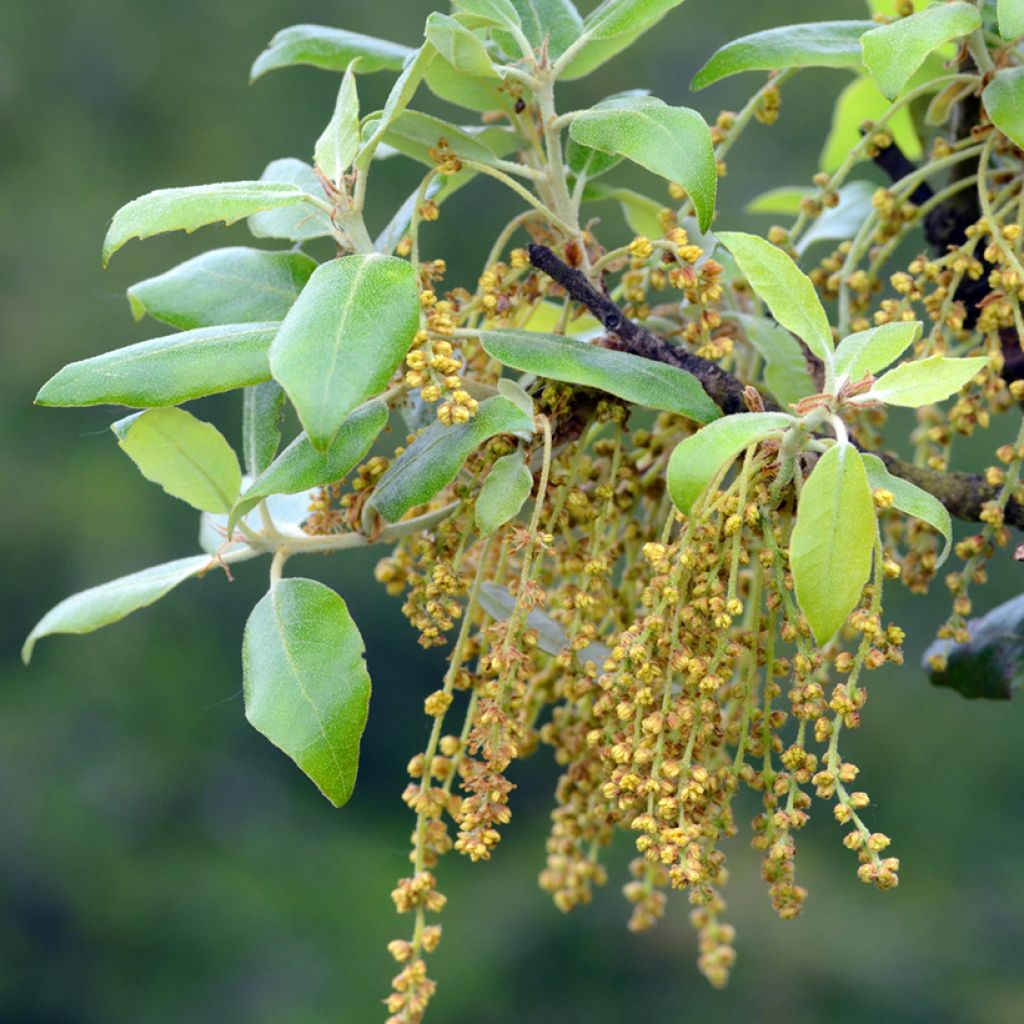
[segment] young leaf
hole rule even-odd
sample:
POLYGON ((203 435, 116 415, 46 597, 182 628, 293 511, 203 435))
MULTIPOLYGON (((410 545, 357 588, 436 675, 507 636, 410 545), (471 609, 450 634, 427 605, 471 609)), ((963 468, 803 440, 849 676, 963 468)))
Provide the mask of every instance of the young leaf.
POLYGON ((532 423, 535 415, 535 407, 533 399, 520 384, 507 378, 503 378, 498 381, 497 387, 499 394, 515 404, 532 423))
POLYGON ((241 488, 241 470, 234 451, 216 428, 179 408, 150 409, 114 424, 112 428, 117 436, 119 445, 133 460, 144 477, 158 484, 168 493, 203 511, 229 512, 241 488))
POLYGON ((279 384, 272 380, 246 388, 243 392, 243 458, 247 472, 255 476, 261 473, 274 459, 280 443, 282 421, 284 417, 285 394, 279 384))
MULTIPOLYGON (((518 135, 505 129, 496 128, 468 129, 459 127, 438 117, 407 109, 394 119, 382 135, 382 141, 407 156, 433 168, 438 163, 429 153, 443 139, 458 157, 487 164, 492 163, 499 153, 487 143, 493 142, 499 151, 507 154, 524 142, 518 135)), ((369 128, 375 132, 374 121, 369 128)))
POLYGON ((870 391, 851 400, 855 402, 879 401, 889 405, 915 408, 920 406, 943 401, 969 383, 988 363, 987 357, 951 358, 936 355, 928 358, 904 363, 887 372, 878 379, 870 391))
MULTIPOLYGON (((519 29, 521 25, 519 14, 511 0, 453 0, 452 7, 459 14, 463 23, 472 27, 499 27, 507 30, 511 28, 519 29)), ((522 55, 515 51, 516 56, 522 55)))
POLYGON ((869 71, 886 97, 895 99, 931 51, 949 41, 966 35, 981 27, 981 17, 976 4, 959 1, 937 5, 886 25, 874 28, 862 36, 863 64, 869 71))
MULTIPOLYGON (((331 235, 333 231, 329 216, 325 212, 309 204, 256 213, 248 218, 248 227, 253 237, 283 239, 298 242, 331 235)), ((262 173, 261 180, 295 185, 306 194, 323 199, 325 192, 311 165, 295 158, 284 158, 271 162, 262 173)))
POLYGON ((882 459, 866 452, 862 457, 867 474, 869 485, 873 491, 883 489, 892 493, 894 507, 905 513, 921 520, 931 526, 943 536, 945 544, 935 566, 936 570, 944 563, 949 554, 952 541, 952 527, 950 514, 937 498, 910 482, 889 473, 882 459))
POLYGON ((1000 69, 983 91, 983 101, 987 112, 994 125, 1018 147, 1024 147, 1024 66, 1000 69))
POLYGON ((29 663, 36 643, 40 638, 58 633, 85 634, 122 619, 135 610, 151 605, 183 581, 211 567, 211 559, 206 555, 195 555, 152 567, 89 589, 68 597, 48 612, 33 629, 24 643, 21 654, 25 665, 29 663))
POLYGON ((633 403, 681 414, 702 423, 716 418, 722 414, 694 376, 679 368, 623 352, 617 352, 564 336, 510 329, 481 332, 481 342, 487 353, 510 367, 550 379, 598 389, 633 403))
POLYGON ((496 78, 501 77, 490 57, 482 40, 453 17, 435 11, 427 17, 425 32, 426 39, 435 47, 439 54, 459 72, 482 78, 496 78))
POLYGON ((251 81, 273 69, 302 64, 311 65, 325 70, 343 72, 355 58, 361 58, 360 73, 370 73, 383 70, 399 71, 414 51, 406 46, 344 30, 316 25, 303 24, 289 27, 278 32, 253 64, 250 74, 251 81))
POLYGON ((397 522, 413 507, 427 503, 453 481, 467 458, 479 445, 498 434, 518 432, 533 433, 533 421, 513 402, 499 395, 482 402, 473 418, 466 423, 447 426, 436 420, 420 434, 390 466, 380 478, 368 505, 387 523, 397 522))
POLYGON ((482 535, 491 534, 517 515, 530 493, 533 485, 533 476, 520 453, 512 453, 497 460, 486 478, 478 496, 474 511, 475 525, 482 535))
POLYGON ((440 56, 436 56, 424 73, 424 80, 431 92, 445 101, 464 108, 478 112, 503 111, 510 114, 513 110, 516 100, 503 85, 501 78, 470 76, 458 71, 440 56))
POLYGON ((747 314, 726 312, 723 317, 740 325, 748 342, 759 352, 766 362, 764 377, 766 386, 771 395, 784 407, 796 404, 802 399, 815 393, 818 389, 811 374, 803 348, 790 332, 781 327, 771 319, 747 314))
POLYGON ((793 424, 793 418, 783 413, 750 413, 723 417, 708 424, 678 444, 671 455, 667 472, 668 489, 673 502, 679 510, 689 515, 694 505, 723 468, 741 452, 772 433, 780 431, 793 424))
POLYGON ((849 182, 838 190, 838 204, 833 207, 826 207, 795 244, 797 255, 801 257, 814 242, 827 240, 832 241, 849 239, 854 236, 866 217, 872 212, 872 200, 878 186, 870 182, 857 180, 849 182))
POLYGON ((280 324, 275 322, 231 325, 197 329, 139 343, 67 365, 43 385, 36 397, 35 403, 46 406, 83 406, 101 404, 117 404, 140 408, 174 405, 196 398, 262 382, 270 378, 268 351, 280 324))
POLYGON ((326 452, 319 452, 311 443, 305 433, 299 434, 266 468, 262 469, 235 504, 228 522, 228 534, 232 533, 237 522, 262 499, 277 494, 293 494, 308 491, 342 479, 361 462, 387 422, 388 410, 385 402, 375 401, 366 404, 349 416, 342 424, 326 452))
POLYGON ((710 131, 699 113, 686 107, 670 107, 654 97, 633 96, 608 100, 577 115, 570 124, 570 136, 578 143, 603 152, 620 155, 661 176, 686 188, 694 204, 701 230, 706 230, 712 220, 717 186, 717 173, 710 131))
POLYGON ((868 373, 874 374, 894 362, 920 336, 923 325, 919 320, 886 324, 855 333, 844 339, 837 348, 835 356, 835 371, 837 375, 846 374, 851 382, 858 382, 868 373))
POLYGON ((308 202, 308 194, 294 185, 268 181, 239 181, 159 190, 146 194, 121 207, 114 216, 105 238, 102 253, 105 266, 112 255, 132 238, 142 239, 173 230, 193 231, 203 226, 221 221, 228 225, 257 212, 286 207, 308 202))
POLYGON ((790 559, 797 600, 819 646, 827 643, 843 624, 860 599, 863 588, 869 578, 876 535, 874 503, 861 456, 851 444, 836 444, 821 457, 801 491, 795 525, 791 534, 790 559))
POLYGON ((741 232, 717 232, 718 239, 732 254, 751 287, 766 304, 777 322, 801 338, 812 352, 828 365, 832 360, 833 340, 827 316, 811 281, 787 254, 762 238, 741 232))
POLYGON ((346 804, 355 785, 361 737, 367 720, 371 685, 364 659, 364 643, 343 599, 323 584, 306 578, 283 579, 259 601, 247 621, 243 642, 243 685, 246 717, 252 726, 292 759, 335 807, 346 804))
POLYGON ((358 96, 355 71, 359 59, 350 64, 342 80, 332 117, 315 144, 314 153, 314 163, 331 182, 339 183, 355 158, 361 143, 358 96))
POLYGON ((1024 34, 1024 0, 997 0, 997 16, 999 33, 1003 39, 1008 41, 1017 39, 1024 34))
POLYGON ((585 41, 560 77, 567 80, 583 77, 629 47, 644 33, 656 25, 671 10, 679 5, 683 0, 605 0, 584 19, 585 41))
MULTIPOLYGON (((511 0, 519 16, 522 31, 532 46, 534 53, 538 53, 545 47, 549 60, 553 62, 580 37, 583 31, 583 21, 571 0, 511 0)), ((514 39, 499 30, 494 36, 507 54, 518 53, 518 48, 514 39)))
POLYGON ((282 319, 317 265, 313 259, 301 252, 289 251, 274 252, 244 247, 227 247, 203 253, 159 275, 139 282, 128 289, 127 295, 136 321, 147 315, 178 328, 185 329, 264 321, 278 321, 282 319))
POLYGON ((723 78, 746 71, 766 71, 805 67, 859 67, 861 63, 860 37, 867 31, 875 28, 876 24, 869 20, 831 21, 791 25, 758 32, 732 41, 719 48, 693 78, 690 89, 698 91, 723 78))
POLYGON ((314 447, 326 452, 343 421, 354 408, 383 389, 406 354, 419 325, 419 303, 416 273, 410 262, 386 255, 349 255, 319 266, 281 325, 269 352, 274 377, 285 388, 314 447))

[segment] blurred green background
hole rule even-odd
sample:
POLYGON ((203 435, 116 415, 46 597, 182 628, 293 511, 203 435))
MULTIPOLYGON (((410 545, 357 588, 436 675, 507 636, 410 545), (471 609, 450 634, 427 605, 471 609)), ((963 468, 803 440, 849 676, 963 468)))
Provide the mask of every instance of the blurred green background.
MULTIPOLYGON (((301 21, 325 22, 414 44, 430 4, 422 0, 383 0, 361 5, 296 0, 79 0, 75 4, 5 0, 0 5, 0 172, 3 476, 3 664, 0 685, 0 1021, 9 1024, 186 1024, 213 1021, 373 1024, 394 969, 383 945, 408 930, 388 898, 395 878, 404 873, 410 818, 400 800, 406 762, 426 736, 421 698, 436 686, 444 657, 420 653, 398 610, 369 576, 376 552, 293 566, 337 586, 363 628, 375 688, 357 792, 349 807, 334 812, 290 763, 247 726, 242 715, 238 650, 244 618, 265 587, 265 565, 241 565, 233 585, 218 576, 186 585, 155 608, 90 637, 46 640, 28 671, 15 658, 23 635, 47 608, 73 590, 194 550, 196 523, 190 510, 142 482, 107 430, 112 410, 39 410, 30 405, 37 386, 65 362, 163 332, 154 323, 132 324, 125 287, 210 246, 246 242, 242 227, 132 244, 102 272, 98 245, 115 208, 150 188, 256 176, 273 157, 307 156, 332 106, 338 79, 310 68, 278 72, 248 87, 249 63, 277 28, 301 21)), ((438 1024, 666 1021, 903 1021, 1011 1024, 1024 1020, 1024 820, 1021 705, 971 703, 928 686, 919 655, 947 608, 940 587, 931 600, 892 609, 910 635, 906 668, 873 675, 864 728, 846 746, 875 800, 869 824, 892 835, 903 866, 901 886, 887 895, 862 886, 827 810, 800 837, 799 879, 812 893, 802 917, 789 924, 775 920, 745 835, 732 840, 729 919, 739 927, 737 970, 727 991, 713 993, 697 973, 685 898, 675 895, 663 926, 644 937, 629 935, 620 893, 629 841, 612 853, 612 882, 593 904, 565 918, 535 887, 556 770, 543 754, 517 768, 513 823, 492 864, 472 865, 453 855, 441 867, 445 938, 431 968, 441 987, 431 1018, 438 1024)), ((692 103, 708 116, 743 103, 756 78, 738 77, 690 98, 688 78, 717 45, 745 31, 818 17, 862 17, 863 0, 688 1, 635 49, 566 91, 565 110, 627 87, 648 87, 670 103, 692 103)), ((786 88, 780 124, 754 127, 735 150, 723 188, 721 224, 746 227, 738 202, 756 191, 809 178, 843 73, 807 72, 786 88)), ((488 236, 513 206, 481 181, 463 191, 428 237, 425 255, 448 257, 451 284, 473 280, 488 236)), ((407 193, 420 172, 392 163, 374 179, 377 225, 407 193)), ((1008 555, 995 563, 979 612, 1021 589, 1008 555)), ((235 397, 208 402, 204 412, 234 431, 235 397)), ((384 95, 386 75, 360 80, 367 110, 384 95)))

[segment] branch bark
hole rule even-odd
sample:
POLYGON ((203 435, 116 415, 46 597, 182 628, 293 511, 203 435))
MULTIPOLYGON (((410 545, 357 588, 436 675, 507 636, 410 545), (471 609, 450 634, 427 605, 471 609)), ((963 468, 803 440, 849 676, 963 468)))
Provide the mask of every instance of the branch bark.
MULTIPOLYGON (((564 288, 571 298, 581 304, 618 338, 616 348, 644 358, 669 364, 688 371, 698 379, 711 399, 728 415, 745 412, 744 385, 739 379, 713 362, 686 352, 641 327, 627 317, 613 301, 593 285, 582 272, 567 265, 547 246, 532 244, 528 250, 531 264, 564 288)), ((941 473, 906 461, 890 453, 876 452, 892 474, 912 483, 936 497, 952 515, 964 521, 979 522, 984 505, 997 497, 999 489, 988 484, 981 475, 959 472, 941 473)), ((1004 511, 1006 524, 1024 530, 1024 506, 1010 498, 1004 511)), ((763 395, 765 408, 778 409, 778 403, 763 395)))

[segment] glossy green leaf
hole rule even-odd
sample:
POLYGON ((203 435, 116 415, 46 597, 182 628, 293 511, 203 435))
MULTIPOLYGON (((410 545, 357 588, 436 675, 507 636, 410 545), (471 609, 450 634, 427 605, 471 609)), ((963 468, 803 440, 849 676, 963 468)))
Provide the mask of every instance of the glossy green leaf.
POLYGON ((919 321, 908 321, 885 324, 849 335, 837 348, 835 356, 835 370, 837 375, 846 374, 851 382, 859 381, 868 373, 875 374, 899 358, 920 336, 923 324, 919 321))
POLYGON ((271 70, 292 65, 309 65, 332 71, 343 72, 355 58, 361 58, 360 73, 368 73, 384 70, 400 71, 414 51, 406 46, 344 30, 317 25, 304 24, 288 27, 278 32, 253 64, 250 75, 252 80, 271 70))
POLYGON ((756 294, 763 300, 778 323, 798 336, 818 358, 827 364, 831 361, 833 348, 832 335, 827 316, 812 282, 786 253, 760 237, 740 232, 717 232, 718 239, 731 253, 756 294))
POLYGON ((1004 40, 1015 40, 1024 34, 1024 0, 997 0, 997 17, 999 33, 1004 40))
POLYGON ((295 494, 330 484, 345 477, 362 461, 387 422, 388 410, 385 402, 373 401, 359 408, 343 422, 326 452, 320 452, 313 446, 304 432, 299 434, 279 455, 258 474, 235 504, 228 523, 228 530, 232 533, 238 521, 262 499, 277 494, 295 494))
POLYGON ((105 266, 113 254, 132 238, 142 239, 169 231, 180 230, 191 232, 203 226, 218 222, 230 224, 258 212, 307 203, 310 196, 298 187, 280 182, 262 181, 239 181, 159 190, 146 194, 120 208, 114 216, 103 243, 103 261, 105 266))
POLYGON ((48 406, 83 406, 101 404, 117 404, 140 408, 174 405, 199 397, 265 381, 271 377, 267 353, 280 325, 276 322, 229 325, 192 330, 135 344, 67 365, 42 386, 35 400, 37 404, 48 406))
POLYGON ((356 60, 349 66, 342 79, 332 117, 316 142, 314 149, 314 163, 331 182, 339 183, 351 165, 360 147, 361 139, 359 114, 360 110, 355 71, 360 62, 356 60))
MULTIPOLYGON (((325 212, 311 205, 296 206, 256 213, 248 218, 248 227, 253 237, 284 239, 299 242, 332 235, 332 227, 329 217, 325 212)), ((303 161, 293 158, 284 158, 271 162, 262 173, 261 180, 295 185, 304 192, 316 198, 324 199, 324 190, 312 167, 303 161)))
POLYGON ((915 408, 924 405, 943 401, 969 383, 988 363, 987 357, 959 358, 936 356, 904 363, 880 376, 870 391, 851 400, 855 402, 880 401, 889 405, 915 408))
POLYGON ((981 26, 981 18, 976 4, 959 2, 935 5, 913 15, 873 29, 862 36, 863 63, 875 80, 883 94, 890 99, 895 98, 922 64, 929 53, 946 42, 965 36, 981 26))
POLYGON ((275 459, 280 443, 282 422, 284 418, 285 396, 283 390, 277 382, 271 380, 246 388, 243 393, 243 459, 247 472, 255 476, 261 473, 275 459))
POLYGON ((765 71, 807 67, 861 67, 861 35, 877 27, 871 20, 849 20, 798 24, 764 30, 732 41, 720 48, 696 74, 691 83, 691 90, 700 90, 721 79, 746 71, 765 71))
POLYGON ((273 376, 285 388, 313 445, 320 451, 327 450, 343 421, 356 406, 383 390, 406 354, 419 324, 419 302, 415 268, 406 260, 375 254, 347 256, 319 266, 281 325, 269 352, 273 376))
POLYGON ((529 496, 533 486, 533 476, 520 453, 512 453, 497 460, 486 478, 477 498, 474 510, 475 525, 482 535, 491 534, 516 516, 529 496))
POLYGON ((129 288, 127 294, 136 320, 147 315, 178 328, 186 329, 282 319, 317 265, 313 259, 301 252, 290 251, 274 252, 244 247, 227 247, 203 253, 157 276, 141 281, 129 288))
POLYGON ((857 180, 849 182, 838 190, 838 205, 834 207, 825 207, 795 244, 796 253, 801 257, 813 243, 821 241, 839 241, 853 238, 866 218, 873 212, 872 200, 878 186, 870 182, 857 180))
POLYGON ((790 540, 790 561, 798 603, 819 646, 827 643, 842 626, 859 601, 870 574, 876 535, 874 503, 861 455, 849 444, 836 444, 821 457, 801 490, 796 521, 790 540))
POLYGON ((693 202, 702 231, 709 226, 713 215, 717 185, 717 172, 710 131, 699 113, 686 107, 670 107, 654 97, 640 96, 608 100, 579 114, 570 124, 570 135, 578 143, 603 152, 620 155, 661 176, 686 188, 693 202))
POLYGON ((800 212, 803 200, 813 195, 816 190, 810 187, 792 186, 784 186, 768 190, 758 195, 748 202, 744 208, 746 213, 796 215, 800 212))
POLYGON ((241 488, 241 470, 234 451, 215 427, 178 408, 149 409, 111 426, 118 438, 118 444, 135 463, 144 477, 159 485, 168 493, 203 511, 229 512, 241 488))
POLYGON ((1018 147, 1024 147, 1024 67, 1018 66, 998 71, 983 91, 983 99, 985 108, 993 124, 1018 147))
MULTIPOLYGON (((840 167, 861 139, 860 127, 867 121, 877 121, 889 111, 891 105, 871 77, 863 75, 856 78, 842 90, 836 102, 831 127, 823 148, 821 159, 821 168, 831 174, 840 167)), ((923 155, 923 149, 909 106, 903 106, 885 122, 887 129, 893 136, 895 142, 910 160, 917 160, 923 155)))
POLYGON ((747 340, 765 360, 764 380, 768 391, 783 407, 795 404, 819 390, 811 374, 803 348, 791 333, 769 318, 746 314, 726 312, 724 318, 740 325, 747 340))
POLYGON ((436 420, 419 435, 391 465, 380 478, 368 505, 387 523, 397 522, 413 507, 427 503, 452 482, 470 454, 481 444, 497 434, 520 432, 533 433, 533 421, 512 401, 499 395, 481 402, 476 414, 468 423, 446 426, 436 420))
POLYGON ((993 609, 980 618, 970 620, 967 625, 970 635, 969 643, 959 643, 945 639, 936 640, 925 652, 924 663, 933 685, 954 689, 967 699, 1011 699, 1014 690, 1024 684, 1024 595, 1018 595, 993 609))
POLYGON ((671 10, 679 5, 683 0, 605 0, 584 19, 585 40, 562 74, 563 80, 583 77, 631 46, 644 33, 655 26, 671 10))
POLYGON ((425 37, 437 50, 440 55, 458 71, 481 78, 501 77, 490 57, 482 39, 453 17, 439 12, 429 14, 426 22, 425 37))
POLYGON ((280 581, 260 600, 249 617, 243 639, 243 683, 246 717, 253 727, 290 757, 334 806, 343 806, 352 794, 357 773, 360 742, 367 719, 371 685, 364 659, 364 643, 343 599, 326 586, 310 579, 288 578, 280 581))
POLYGON ((122 619, 132 612, 152 604, 179 584, 212 566, 208 555, 195 555, 148 568, 139 572, 111 581, 70 596, 50 610, 31 631, 22 648, 22 659, 27 665, 30 660, 36 643, 42 637, 55 634, 85 634, 122 619))
POLYGON ((560 335, 510 329, 481 332, 481 343, 488 354, 510 367, 546 378, 600 390, 632 403, 677 413, 703 423, 716 418, 722 414, 693 375, 676 367, 623 352, 618 352, 560 335))
POLYGON ((926 522, 944 537, 945 543, 935 566, 936 570, 944 563, 949 554, 952 542, 952 526, 950 514, 937 498, 910 482, 889 473, 882 459, 872 454, 864 453, 862 457, 867 474, 869 485, 873 491, 881 489, 889 491, 893 496, 893 505, 902 512, 926 522))
POLYGON ((671 455, 667 472, 668 489, 673 502, 679 510, 689 515, 694 506, 723 468, 754 443, 793 424, 793 418, 783 413, 748 413, 724 417, 708 424, 678 444, 671 455))

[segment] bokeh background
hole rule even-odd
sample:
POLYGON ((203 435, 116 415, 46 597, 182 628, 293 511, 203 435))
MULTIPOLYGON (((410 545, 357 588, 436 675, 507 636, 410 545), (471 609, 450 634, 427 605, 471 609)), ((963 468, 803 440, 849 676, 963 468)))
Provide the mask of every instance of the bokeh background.
MULTIPOLYGON (((422 697, 436 686, 444 658, 420 653, 393 600, 371 581, 375 552, 294 566, 339 588, 363 629, 375 687, 358 788, 350 805, 338 812, 243 720, 238 650, 244 619, 266 584, 262 563, 240 566, 233 585, 217 577, 186 584, 159 605, 91 637, 45 640, 27 671, 15 657, 23 635, 46 609, 71 591, 194 550, 196 526, 191 510, 140 480, 107 431, 112 410, 40 410, 30 404, 37 386, 63 363, 163 332, 157 324, 133 324, 123 294, 126 286, 213 245, 246 244, 244 227, 132 244, 102 272, 98 244, 116 207, 151 188, 257 176, 269 159, 308 155, 332 105, 338 79, 313 69, 286 70, 247 86, 249 63, 277 28, 304 20, 416 43, 428 0, 382 0, 360 5, 301 0, 1 0, 0 10, 0 282, 3 662, 0 668, 0 1021, 11 1024, 199 1024, 210 1021, 373 1024, 393 969, 384 944, 407 930, 389 903, 393 880, 404 872, 410 819, 400 800, 406 760, 423 743, 422 697)), ((884 895, 862 885, 827 811, 801 835, 798 873, 812 894, 797 922, 776 921, 745 836, 731 842, 730 919, 739 926, 737 971, 728 990, 713 993, 697 973, 685 898, 675 895, 662 927, 643 937, 629 935, 620 893, 629 842, 612 853, 612 884, 589 906, 565 918, 536 888, 555 768, 542 754, 517 768, 512 823, 493 863, 474 866, 453 855, 442 867, 445 939, 431 967, 441 986, 431 1019, 440 1024, 624 1024, 635 1021, 964 1022, 1011 1024, 1024 1020, 1024 819, 1021 704, 982 704, 931 687, 917 665, 946 604, 940 587, 931 600, 892 609, 910 635, 906 668, 873 674, 864 727, 847 745, 873 798, 870 826, 890 833, 904 866, 899 890, 884 895)), ((691 98, 686 83, 708 53, 736 34, 791 21, 864 16, 863 2, 690 0, 633 50, 566 92, 565 110, 627 87, 647 87, 670 103, 691 103, 708 116, 742 103, 756 80, 740 76, 691 98)), ((721 200, 728 226, 767 227, 740 214, 739 199, 771 186, 808 180, 844 73, 805 72, 785 92, 781 122, 770 130, 756 124, 733 153, 721 200)), ((451 283, 473 279, 491 232, 513 207, 481 181, 462 192, 429 238, 425 253, 448 258, 451 283)), ((374 180, 376 224, 407 194, 420 172, 394 164, 374 180)), ((1018 567, 1003 557, 979 606, 988 607, 1020 590, 1018 567)), ((234 432, 234 398, 209 401, 204 412, 234 432)), ((386 75, 360 79, 366 110, 383 97, 386 75)))

